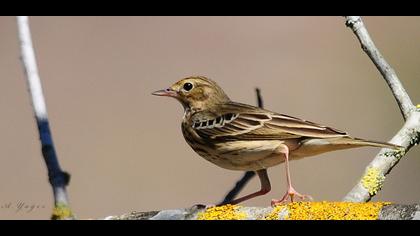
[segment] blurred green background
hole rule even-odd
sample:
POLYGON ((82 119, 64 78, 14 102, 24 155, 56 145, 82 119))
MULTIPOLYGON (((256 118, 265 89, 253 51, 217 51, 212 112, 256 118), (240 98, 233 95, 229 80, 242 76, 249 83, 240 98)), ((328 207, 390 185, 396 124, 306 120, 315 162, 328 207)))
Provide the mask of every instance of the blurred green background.
MULTIPOLYGON (((198 203, 211 204, 218 203, 243 173, 222 169, 206 161, 193 152, 182 137, 180 126, 183 111, 178 101, 150 96, 151 91, 163 88, 184 77, 192 75, 205 75, 217 81, 234 101, 256 104, 254 87, 261 87, 266 109, 295 116, 348 131, 353 136, 381 141, 388 141, 403 124, 402 116, 386 84, 370 60, 362 51, 358 42, 350 29, 346 28, 342 17, 30 17, 30 24, 54 139, 62 167, 73 175, 68 190, 73 211, 80 218, 95 218, 135 211, 188 207, 198 203)), ((39 145, 38 137, 24 75, 19 59, 16 21, 14 17, 0 17, 0 108, 2 115, 0 126, 0 219, 48 219, 51 213, 53 199, 39 145), (27 212, 13 208, 20 203, 37 208, 27 212)), ((291 163, 292 178, 298 191, 311 195, 317 200, 339 201, 354 185, 377 152, 378 148, 362 148, 329 153, 291 163)), ((364 17, 365 24, 379 49, 396 71, 414 103, 420 102, 419 62, 420 54, 420 17, 364 17)), ((420 149, 415 147, 393 170, 386 180, 383 190, 373 200, 383 200, 401 203, 419 203, 420 149)), ((280 197, 286 189, 285 171, 283 165, 269 169, 273 189, 269 194, 243 203, 249 206, 267 206, 272 198, 280 197)), ((254 178, 241 194, 249 193, 259 188, 259 181, 254 178)))

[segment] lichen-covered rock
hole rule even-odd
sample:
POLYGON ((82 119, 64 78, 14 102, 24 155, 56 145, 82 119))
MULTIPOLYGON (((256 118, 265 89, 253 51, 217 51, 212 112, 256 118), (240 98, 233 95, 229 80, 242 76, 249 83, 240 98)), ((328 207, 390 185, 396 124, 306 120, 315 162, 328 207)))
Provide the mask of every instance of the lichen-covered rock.
POLYGON ((149 212, 134 212, 120 216, 115 216, 107 217, 104 219, 124 220, 137 220, 141 219, 160 220, 386 220, 401 219, 405 220, 420 219, 420 205, 416 204, 412 205, 408 205, 392 204, 388 202, 373 202, 365 203, 343 202, 327 202, 298 202, 286 204, 282 204, 275 207, 248 207, 237 205, 227 205, 206 207, 202 205, 197 205, 190 208, 166 210, 149 212))

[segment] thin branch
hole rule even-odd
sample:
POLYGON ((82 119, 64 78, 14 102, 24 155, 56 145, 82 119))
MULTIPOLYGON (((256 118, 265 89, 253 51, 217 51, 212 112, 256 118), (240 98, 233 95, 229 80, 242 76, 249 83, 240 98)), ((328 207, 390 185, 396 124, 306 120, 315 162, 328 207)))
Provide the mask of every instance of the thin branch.
POLYGON ((361 202, 368 201, 380 191, 383 185, 385 178, 396 165, 399 161, 413 146, 418 144, 420 140, 420 110, 415 107, 412 102, 391 66, 387 63, 374 44, 370 37, 366 28, 360 16, 346 16, 346 25, 351 28, 359 40, 363 49, 371 59, 382 75, 389 86, 400 108, 402 115, 406 121, 402 128, 398 132, 389 142, 395 144, 402 146, 404 149, 396 151, 384 148, 377 154, 372 162, 367 166, 363 175, 356 185, 342 200, 346 201, 361 202))
POLYGON ((255 172, 253 171, 246 171, 239 181, 237 181, 235 185, 228 193, 225 197, 224 200, 218 205, 222 205, 227 204, 233 201, 246 184, 255 176, 255 172))
POLYGON ((369 34, 360 16, 346 16, 346 26, 351 28, 361 44, 363 50, 370 58, 380 72, 390 88, 400 108, 400 109, 405 121, 409 117, 410 113, 415 110, 414 106, 392 67, 389 65, 380 52, 376 47, 369 34))
POLYGON ((53 190, 55 206, 52 218, 57 219, 71 218, 73 217, 69 208, 68 198, 66 190, 66 186, 69 182, 71 176, 67 173, 62 171, 55 150, 49 124, 46 106, 44 98, 40 79, 36 63, 35 55, 32 43, 30 30, 27 16, 17 16, 18 31, 20 43, 22 64, 26 75, 27 82, 29 93, 30 91, 32 105, 36 120, 40 138, 43 157, 47 167, 49 180, 53 190))
POLYGON ((259 88, 254 89, 256 90, 257 102, 258 107, 263 108, 264 108, 263 101, 260 90, 259 88))
MULTIPOLYGON (((238 194, 249 181, 255 176, 255 172, 253 171, 247 171, 240 180, 236 182, 235 186, 231 189, 225 197, 223 201, 218 205, 221 205, 226 204, 234 200, 238 194)), ((260 90, 259 88, 256 88, 257 103, 258 107, 263 108, 263 101, 260 90)))
POLYGON ((384 183, 385 178, 401 159, 413 146, 418 144, 420 140, 420 110, 412 113, 403 126, 398 132, 390 141, 391 143, 403 146, 405 149, 398 151, 394 151, 385 148, 380 150, 371 163, 368 164, 362 177, 349 193, 343 198, 343 201, 362 202, 370 201, 372 197, 376 195, 381 189, 384 183))

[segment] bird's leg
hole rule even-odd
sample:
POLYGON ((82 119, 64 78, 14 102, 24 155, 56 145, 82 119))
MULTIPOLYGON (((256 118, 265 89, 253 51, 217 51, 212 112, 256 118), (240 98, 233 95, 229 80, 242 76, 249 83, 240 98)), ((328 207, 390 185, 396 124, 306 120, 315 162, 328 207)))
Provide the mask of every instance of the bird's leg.
POLYGON ((271 190, 271 186, 267 172, 267 170, 266 169, 262 169, 257 171, 256 172, 260 180, 261 185, 261 189, 260 190, 256 192, 242 197, 232 201, 227 204, 237 204, 244 201, 251 199, 258 196, 263 195, 267 193, 271 190))
POLYGON ((297 192, 293 187, 291 181, 289 166, 289 149, 286 145, 282 144, 278 147, 278 149, 277 150, 284 155, 285 159, 286 172, 287 184, 288 189, 286 193, 282 198, 278 200, 276 199, 272 199, 271 204, 273 206, 277 204, 285 202, 290 197, 291 202, 293 202, 295 196, 303 200, 306 198, 312 199, 312 197, 308 195, 304 195, 297 192))

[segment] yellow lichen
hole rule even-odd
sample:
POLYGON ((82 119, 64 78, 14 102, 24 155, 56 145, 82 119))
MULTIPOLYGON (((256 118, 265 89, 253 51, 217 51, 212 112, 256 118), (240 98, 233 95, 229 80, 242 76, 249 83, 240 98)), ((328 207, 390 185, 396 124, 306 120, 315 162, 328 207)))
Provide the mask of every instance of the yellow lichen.
POLYGON ((227 204, 227 205, 211 207, 202 212, 199 213, 197 219, 200 220, 241 220, 246 219, 247 215, 245 212, 241 212, 238 210, 242 207, 235 205, 227 204))
POLYGON ((363 187, 367 189, 370 195, 374 195, 380 190, 385 179, 385 177, 381 174, 380 173, 378 169, 373 167, 370 167, 364 177, 363 177, 361 182, 362 182, 363 187))
POLYGON ((284 220, 376 220, 382 207, 389 204, 388 202, 374 202, 364 203, 342 202, 300 202, 278 205, 273 210, 265 219, 278 219, 278 214, 286 207, 288 213, 284 220))
POLYGON ((51 217, 52 220, 59 220, 70 219, 74 217, 70 209, 67 205, 62 204, 58 204, 54 207, 53 212, 53 213, 51 217))

